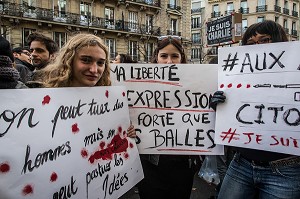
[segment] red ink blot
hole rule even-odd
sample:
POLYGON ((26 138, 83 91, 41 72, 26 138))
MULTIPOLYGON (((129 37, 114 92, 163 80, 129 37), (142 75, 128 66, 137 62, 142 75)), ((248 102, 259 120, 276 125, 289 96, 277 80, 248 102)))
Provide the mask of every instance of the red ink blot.
POLYGON ((106 90, 105 95, 108 99, 109 93, 109 91, 107 90, 106 90))
POLYGON ((246 87, 249 88, 252 86, 249 84, 248 83, 246 87))
POLYGON ((223 88, 224 86, 224 84, 222 84, 221 83, 220 88, 223 88))
POLYGON ((34 193, 33 192, 33 187, 31 185, 27 185, 23 188, 22 192, 24 196, 30 194, 34 193))
POLYGON ((8 163, 4 163, 0 164, 0 173, 5 173, 9 171, 10 169, 10 167, 8 163))
POLYGON ((131 147, 129 148, 131 148, 135 147, 134 146, 131 142, 129 146, 131 147))
POLYGON ((121 139, 120 134, 118 134, 114 136, 112 140, 107 146, 107 148, 102 149, 95 152, 90 156, 89 161, 90 163, 94 163, 95 160, 100 160, 98 159, 107 160, 112 160, 113 156, 113 154, 118 153, 126 152, 128 147, 128 140, 125 138, 121 139))
POLYGON ((102 143, 101 141, 99 145, 102 150, 105 146, 105 142, 103 140, 102 143))
POLYGON ((242 84, 238 84, 237 87, 237 88, 241 88, 242 86, 242 84))
POLYGON ((118 127, 118 133, 122 132, 122 127, 120 127, 122 126, 118 127))
POLYGON ((122 93, 123 97, 125 96, 125 92, 122 93))
POLYGON ((42 105, 49 104, 50 100, 51 99, 49 95, 47 95, 43 98, 42 105))
POLYGON ((125 153, 124 156, 125 159, 128 159, 129 156, 128 153, 125 153))
POLYGON ((88 154, 87 150, 85 148, 81 150, 81 155, 83 158, 87 158, 88 154))
POLYGON ((228 88, 231 88, 232 86, 231 82, 229 85, 228 83, 228 88))
POLYGON ((58 177, 56 173, 54 172, 53 172, 50 177, 50 181, 52 182, 56 181, 58 177))
POLYGON ((74 134, 79 132, 78 124, 76 123, 72 125, 72 131, 74 134))

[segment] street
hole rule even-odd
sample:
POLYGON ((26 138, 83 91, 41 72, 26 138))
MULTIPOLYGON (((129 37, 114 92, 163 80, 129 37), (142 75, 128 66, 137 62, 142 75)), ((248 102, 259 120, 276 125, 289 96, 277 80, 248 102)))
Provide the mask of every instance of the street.
MULTIPOLYGON (((215 186, 211 185, 209 185, 203 180, 199 178, 197 174, 196 174, 194 178, 194 184, 192 190, 190 199, 214 199, 215 193, 215 186)), ((137 189, 138 188, 134 187, 121 197, 119 198, 122 199, 140 199, 138 193, 137 194, 137 189)))

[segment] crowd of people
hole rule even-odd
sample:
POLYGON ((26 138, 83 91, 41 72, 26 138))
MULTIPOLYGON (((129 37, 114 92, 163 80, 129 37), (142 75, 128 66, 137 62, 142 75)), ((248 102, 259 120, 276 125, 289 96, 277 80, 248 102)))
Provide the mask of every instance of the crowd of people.
MULTIPOLYGON (((102 39, 92 34, 80 34, 73 36, 60 50, 54 41, 50 38, 38 33, 34 33, 28 36, 29 49, 20 47, 12 49, 8 41, 0 36, 0 88, 5 89, 41 87, 39 88, 107 86, 111 86, 109 53, 102 39)), ((222 182, 218 187, 218 199, 239 199, 243 198, 254 199, 269 199, 273 198, 300 199, 300 157, 279 153, 236 147, 225 149, 236 155, 229 157, 226 151, 225 156, 219 156, 220 160, 218 165, 222 182)), ((171 199, 190 199, 194 176, 201 166, 199 156, 193 155, 166 155, 148 154, 140 156, 145 177, 138 185, 139 194, 141 199, 171 199)), ((262 44, 288 41, 285 31, 279 24, 272 21, 268 20, 251 25, 244 34, 242 40, 242 45, 262 44)), ((177 36, 160 36, 158 40, 157 47, 150 62, 160 64, 186 64, 187 60, 182 43, 181 38, 177 36)), ((225 93, 216 90, 211 100, 210 106, 216 110, 218 105, 226 101, 225 93)), ((118 54, 112 63, 135 63, 130 56, 123 54, 118 54)), ((128 129, 128 137, 135 137, 135 128, 131 125, 128 129)), ((215 63, 218 61, 213 59, 211 63, 215 63)))

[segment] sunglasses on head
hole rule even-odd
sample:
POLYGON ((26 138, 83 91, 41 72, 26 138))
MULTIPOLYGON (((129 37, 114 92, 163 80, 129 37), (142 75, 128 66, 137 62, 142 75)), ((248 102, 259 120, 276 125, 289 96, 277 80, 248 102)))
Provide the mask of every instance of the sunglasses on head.
POLYGON ((158 37, 158 41, 163 41, 161 40, 169 39, 170 43, 172 40, 172 39, 176 40, 180 42, 181 45, 182 41, 182 38, 180 36, 174 35, 164 35, 166 36, 162 36, 158 37))

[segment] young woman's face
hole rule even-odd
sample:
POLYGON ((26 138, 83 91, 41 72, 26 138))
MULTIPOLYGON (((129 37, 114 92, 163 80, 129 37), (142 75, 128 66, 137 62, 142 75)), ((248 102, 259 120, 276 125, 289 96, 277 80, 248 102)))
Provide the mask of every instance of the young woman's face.
POLYGON ((270 35, 266 34, 261 34, 257 33, 257 35, 250 37, 247 41, 246 45, 262 44, 268 43, 272 43, 272 39, 270 35))
POLYGON ((121 55, 117 55, 113 61, 111 62, 116 64, 117 63, 121 63, 120 56, 121 55))
POLYGON ((162 64, 177 64, 181 63, 182 57, 180 52, 174 45, 170 44, 163 48, 164 49, 159 50, 157 57, 157 63, 162 64))
POLYGON ((95 86, 102 76, 103 73, 106 66, 105 65, 106 55, 105 51, 98 46, 89 46, 85 47, 84 47, 77 52, 74 58, 73 65, 73 78, 71 82, 71 86, 76 87, 82 87, 95 86))

